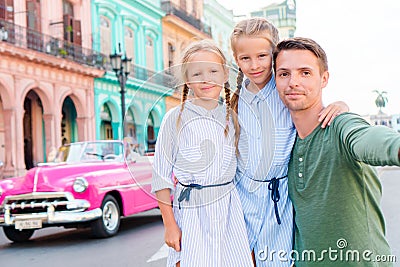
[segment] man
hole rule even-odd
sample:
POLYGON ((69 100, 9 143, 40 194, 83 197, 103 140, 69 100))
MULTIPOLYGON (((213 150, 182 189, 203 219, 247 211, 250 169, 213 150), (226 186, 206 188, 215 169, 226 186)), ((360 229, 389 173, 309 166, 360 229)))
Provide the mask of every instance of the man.
POLYGON ((328 128, 319 128, 318 114, 324 107, 322 101, 322 89, 327 85, 329 77, 326 54, 320 46, 311 39, 301 38, 291 38, 279 43, 273 57, 277 89, 282 100, 289 109, 298 134, 289 164, 288 177, 289 196, 293 202, 295 213, 295 248, 289 256, 296 260, 296 266, 391 266, 392 264, 378 261, 390 254, 390 249, 385 237, 385 224, 380 206, 381 192, 381 185, 376 172, 370 165, 400 165, 400 135, 391 129, 383 126, 372 126, 360 117, 351 113, 344 113, 338 116, 328 128))

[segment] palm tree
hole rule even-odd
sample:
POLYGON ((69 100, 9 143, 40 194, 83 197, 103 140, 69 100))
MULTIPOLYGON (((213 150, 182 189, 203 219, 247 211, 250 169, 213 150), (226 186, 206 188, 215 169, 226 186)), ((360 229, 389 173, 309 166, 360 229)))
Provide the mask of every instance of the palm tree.
POLYGON ((379 113, 382 113, 382 108, 384 108, 385 107, 387 102, 388 102, 388 99, 386 95, 387 93, 388 92, 384 91, 379 92, 378 90, 374 90, 372 91, 378 94, 378 95, 375 101, 376 106, 379 108, 379 113))

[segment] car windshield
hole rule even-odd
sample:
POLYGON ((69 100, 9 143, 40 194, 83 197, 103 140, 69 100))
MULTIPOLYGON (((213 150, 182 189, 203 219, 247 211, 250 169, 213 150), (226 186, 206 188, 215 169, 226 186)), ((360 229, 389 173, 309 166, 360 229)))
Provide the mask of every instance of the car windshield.
POLYGON ((124 161, 123 150, 123 146, 122 142, 103 141, 101 142, 81 142, 69 144, 62 146, 59 150, 55 159, 56 162, 76 163, 77 162, 102 161, 124 161))

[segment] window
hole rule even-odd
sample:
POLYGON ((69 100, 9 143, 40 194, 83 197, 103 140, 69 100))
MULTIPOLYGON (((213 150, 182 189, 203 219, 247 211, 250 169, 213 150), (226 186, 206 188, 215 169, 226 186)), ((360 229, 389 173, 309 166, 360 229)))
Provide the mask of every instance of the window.
POLYGON ((135 62, 134 58, 135 50, 135 46, 134 31, 130 28, 126 26, 124 30, 124 37, 126 53, 127 57, 132 59, 132 62, 135 62))
POLYGON ((155 140, 154 123, 154 118, 152 112, 154 111, 150 112, 149 116, 147 120, 147 135, 148 151, 150 152, 154 152, 156 139, 155 140))
POLYGON ((100 45, 100 49, 101 53, 108 55, 111 54, 111 40, 112 38, 111 33, 111 28, 109 19, 103 16, 100 16, 100 41, 101 39, 100 45))
POLYGON ((154 70, 154 65, 155 67, 154 60, 154 50, 153 39, 149 36, 147 36, 146 39, 146 65, 147 69, 152 70, 154 70))
POLYGON ((74 17, 74 8, 72 4, 68 1, 67 0, 63 0, 63 16, 64 36, 64 40, 80 46, 82 44, 81 29, 81 24, 80 20, 76 20, 74 17))
POLYGON ((174 45, 170 43, 168 43, 168 67, 172 67, 174 63, 174 53, 176 49, 174 45))
POLYGON ((29 29, 40 31, 41 28, 40 23, 41 22, 40 19, 41 15, 40 10, 40 0, 27 0, 26 4, 27 14, 26 12, 27 20, 27 25, 29 29))
POLYGON ((14 21, 14 5, 13 0, 0 0, 0 19, 6 20, 12 22, 14 21))

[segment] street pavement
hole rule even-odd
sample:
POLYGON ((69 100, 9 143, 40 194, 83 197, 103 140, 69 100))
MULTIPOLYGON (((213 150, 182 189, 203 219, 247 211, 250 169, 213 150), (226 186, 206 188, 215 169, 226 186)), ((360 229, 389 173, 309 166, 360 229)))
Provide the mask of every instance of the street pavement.
POLYGON ((398 261, 393 265, 399 267, 400 265, 400 201, 400 167, 384 167, 382 168, 378 168, 382 184, 383 190, 382 202, 381 202, 384 215, 386 222, 387 237, 388 241, 391 246, 392 250, 392 255, 395 255, 398 261))

